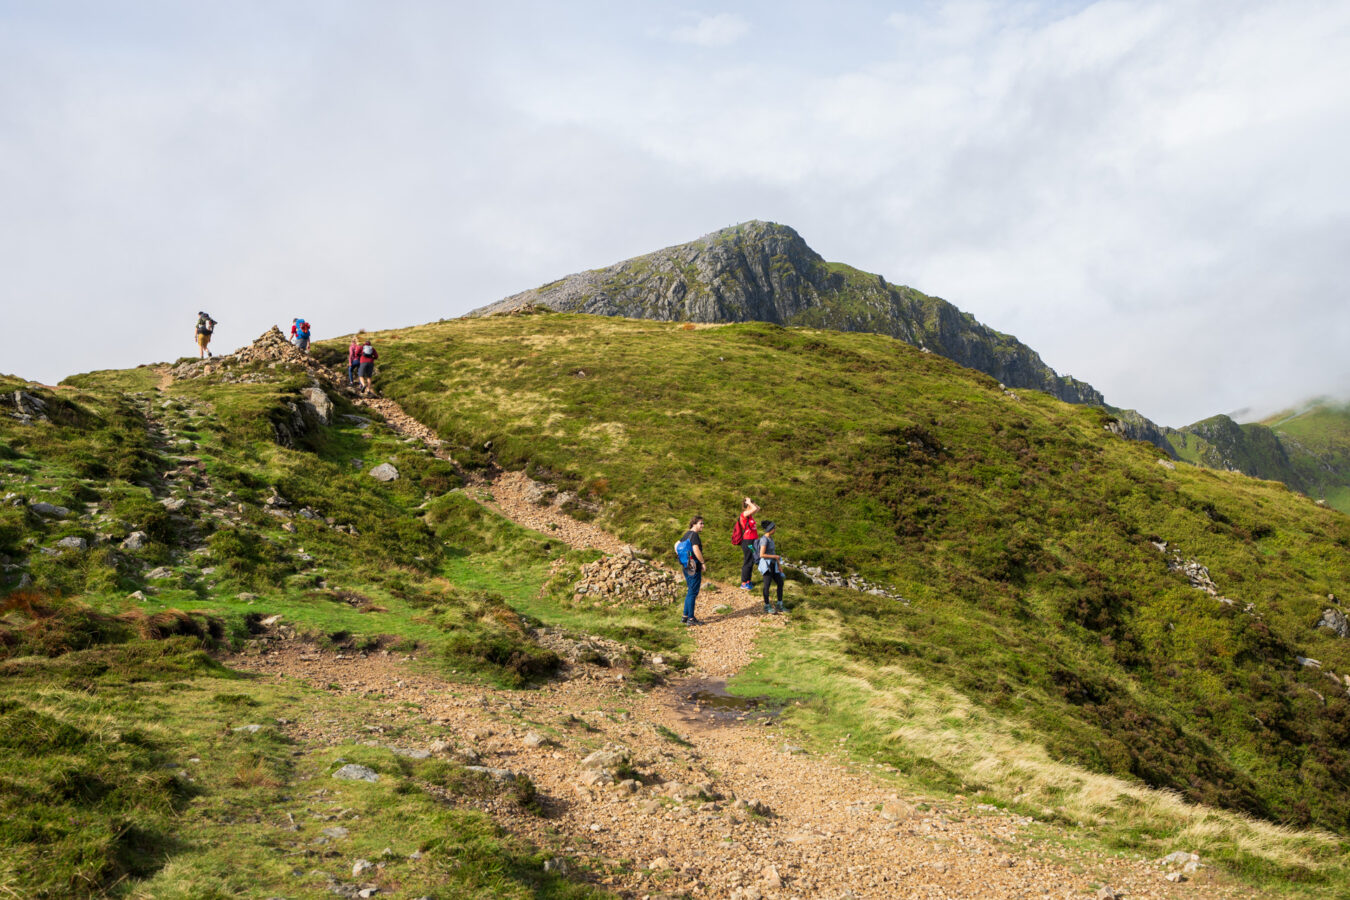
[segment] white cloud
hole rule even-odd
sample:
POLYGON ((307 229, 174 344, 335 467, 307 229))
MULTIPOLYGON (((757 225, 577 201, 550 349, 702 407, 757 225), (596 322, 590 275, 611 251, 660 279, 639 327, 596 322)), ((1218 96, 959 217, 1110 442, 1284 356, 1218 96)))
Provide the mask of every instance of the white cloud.
POLYGON ((132 3, 62 4, 7 18, 0 37, 0 267, 6 324, 21 346, 0 366, 45 381, 95 366, 129 365, 191 351, 186 323, 204 305, 222 322, 219 344, 238 343, 302 313, 323 333, 408 324, 455 314, 574 271, 600 266, 753 217, 793 224, 820 253, 944 297, 1036 348, 1050 364, 1171 425, 1271 397, 1346 392, 1350 262, 1343 251, 1350 192, 1342 171, 1350 146, 1350 5, 1319 0, 1214 4, 1198 2, 963 2, 908 5, 904 16, 877 2, 840 4, 825 18, 813 6, 749 1, 734 13, 689 18, 676 41, 737 51, 711 55, 672 45, 672 7, 508 2, 490 8, 244 3, 158 7, 150 19, 132 3))
POLYGON ((693 24, 675 28, 671 33, 672 41, 708 48, 731 46, 750 31, 749 23, 741 16, 729 12, 703 17, 693 24))

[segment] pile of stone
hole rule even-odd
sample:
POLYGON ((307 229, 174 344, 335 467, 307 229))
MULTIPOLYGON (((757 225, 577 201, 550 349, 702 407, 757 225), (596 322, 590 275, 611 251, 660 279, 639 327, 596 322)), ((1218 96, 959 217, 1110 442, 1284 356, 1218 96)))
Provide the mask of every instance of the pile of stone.
POLYGON ((783 562, 784 566, 801 572, 811 583, 842 588, 894 600, 908 605, 911 601, 889 588, 870 582, 855 573, 845 574, 826 570, 820 567, 803 565, 784 558, 783 562))
POLYGON ((249 383, 265 379, 260 372, 239 374, 231 370, 255 364, 263 364, 269 369, 281 364, 288 364, 302 367, 318 378, 331 381, 332 373, 312 356, 298 350, 275 325, 269 330, 250 344, 228 355, 217 356, 202 360, 190 360, 174 366, 170 371, 175 379, 204 377, 219 374, 226 381, 233 383, 249 383))
POLYGON ((602 557, 581 567, 580 576, 574 587, 574 594, 579 599, 591 598, 606 605, 657 606, 675 603, 683 597, 686 587, 682 579, 673 572, 628 554, 602 557))

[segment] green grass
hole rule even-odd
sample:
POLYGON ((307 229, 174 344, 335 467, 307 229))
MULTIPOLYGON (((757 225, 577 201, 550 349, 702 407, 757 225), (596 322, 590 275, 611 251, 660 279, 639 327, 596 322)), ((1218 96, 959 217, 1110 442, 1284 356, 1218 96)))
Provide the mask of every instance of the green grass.
MULTIPOLYGON (((137 638, 46 658, 27 657, 0 663, 0 789, 0 890, 27 897, 153 896, 194 898, 328 893, 329 876, 347 883, 353 860, 366 857, 382 866, 362 879, 379 883, 384 897, 467 896, 576 898, 596 896, 590 889, 543 871, 540 852, 505 834, 484 814, 445 804, 444 793, 470 795, 485 788, 458 765, 440 760, 413 761, 355 740, 334 745, 295 738, 283 722, 320 717, 353 737, 377 714, 374 700, 290 684, 279 686, 233 675, 210 662, 195 638, 175 637, 162 642, 137 638), (337 781, 329 777, 344 761, 366 765, 381 774, 376 784, 337 781), (348 829, 342 838, 323 835, 333 825, 348 829)), ((413 711, 391 741, 425 740, 436 728, 413 711)))
POLYGON ((597 520, 630 542, 662 555, 695 511, 712 522, 705 536, 714 577, 731 577, 740 557, 723 541, 741 497, 750 493, 780 525, 779 545, 788 556, 889 584, 915 601, 908 607, 837 591, 807 590, 811 608, 841 615, 843 652, 870 671, 897 667, 949 687, 985 708, 1024 719, 1053 758, 1267 819, 1350 831, 1350 702, 1318 673, 1291 666, 1294 654, 1313 656, 1334 672, 1350 672, 1350 650, 1311 629, 1326 595, 1350 578, 1350 521, 1275 485, 1221 473, 1161 467, 1158 450, 1109 435, 1103 410, 1067 406, 1032 391, 1012 400, 991 379, 880 336, 787 330, 760 324, 694 329, 646 322, 550 315, 469 320, 409 330, 387 340, 382 388, 456 446, 491 448, 500 466, 548 471, 553 480, 603 505, 597 520), (1172 572, 1150 541, 1166 541, 1207 565, 1226 595, 1255 605, 1259 619, 1205 597, 1172 572))
MULTIPOLYGON (((794 583, 792 626, 775 635, 737 689, 785 698, 789 722, 819 749, 831 745, 924 791, 968 791, 1051 820, 1091 823, 1095 840, 1144 849, 1193 842, 1250 879, 1297 877, 1327 897, 1350 881, 1341 863, 1350 822, 1350 706, 1325 675, 1350 672, 1350 649, 1312 623, 1350 575, 1350 520, 1274 484, 1227 473, 1160 466, 1157 450, 1110 436, 1105 411, 1066 406, 1034 391, 1011 398, 993 380, 887 338, 748 325, 690 328, 585 316, 536 315, 443 323, 382 338, 381 388, 441 434, 462 466, 519 468, 583 496, 600 524, 663 559, 693 512, 708 517, 705 546, 714 578, 732 579, 741 558, 728 535, 741 496, 752 494, 779 524, 778 545, 788 557, 889 584, 912 603, 794 583), (1218 604, 1169 571, 1155 540, 1203 562, 1233 606, 1218 604), (1322 660, 1321 671, 1294 665, 1296 654, 1322 660)), ((419 660, 454 678, 523 687, 549 676, 559 662, 530 636, 535 621, 615 638, 679 662, 691 645, 671 610, 593 607, 574 600, 568 575, 591 556, 508 524, 467 497, 453 468, 375 422, 365 426, 339 397, 335 424, 323 427, 299 406, 304 373, 251 366, 161 389, 151 371, 81 375, 58 392, 7 380, 48 400, 53 422, 25 426, 0 416, 0 486, 21 501, 0 506, 0 654, 6 674, 0 702, 76 751, 70 765, 93 773, 91 794, 53 768, 9 772, 18 822, 69 782, 62 835, 7 834, 13 861, 0 874, 27 893, 146 891, 157 896, 229 894, 231 853, 295 851, 269 821, 241 821, 227 806, 294 814, 339 755, 366 761, 390 775, 390 790, 344 787, 343 801, 395 824, 368 837, 385 846, 423 815, 444 830, 445 859, 402 870, 452 893, 572 891, 566 883, 534 880, 533 852, 424 798, 417 780, 462 783, 454 772, 415 772, 367 747, 305 747, 229 730, 253 714, 284 718, 303 705, 361 718, 359 699, 231 680, 197 648, 202 640, 238 641, 268 613, 331 647, 415 646, 419 660), (206 781, 163 780, 161 766, 210 750, 224 767, 206 781), (62 863, 41 887, 28 860, 59 844, 62 863), (383 486, 365 473, 390 459, 404 476, 383 486), (41 517, 25 504, 41 500, 70 508, 68 518, 41 517), (134 750, 101 739, 112 732, 148 735, 134 750), (290 447, 279 445, 276 423, 299 423, 290 447), (134 530, 149 535, 141 550, 119 548, 134 530), (63 537, 84 537, 87 551, 57 549, 63 537), (274 492, 286 499, 284 519, 267 510, 274 492), (133 795, 96 784, 147 783, 133 795)), ((297 890, 290 868, 268 861, 262 881, 277 893, 297 890)))

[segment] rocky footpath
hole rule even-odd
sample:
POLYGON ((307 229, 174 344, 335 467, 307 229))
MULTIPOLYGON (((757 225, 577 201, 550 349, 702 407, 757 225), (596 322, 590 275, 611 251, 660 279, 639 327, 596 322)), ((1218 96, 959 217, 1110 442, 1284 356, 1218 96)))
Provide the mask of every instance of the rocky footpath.
MULTIPOLYGON (((694 702, 687 681, 639 693, 624 681, 622 666, 574 659, 565 678, 529 692, 497 691, 450 683, 416 670, 414 659, 390 652, 334 653, 291 639, 254 644, 228 664, 275 679, 297 679, 376 699, 386 711, 376 719, 295 721, 277 726, 293 740, 315 744, 363 743, 409 757, 449 758, 505 785, 523 774, 538 792, 542 815, 524 810, 507 790, 469 800, 542 848, 550 871, 574 872, 625 898, 693 897, 774 900, 790 898, 1053 898, 1124 897, 1131 899, 1251 897, 1250 893, 1227 884, 1184 848, 1163 861, 1135 860, 1084 852, 1066 853, 1057 828, 958 796, 947 799, 896 793, 883 769, 795 746, 772 712, 735 715, 694 702)), ((743 615, 759 600, 744 595, 723 623, 770 621, 743 615)), ((379 868, 361 870, 362 889, 381 888, 379 868)), ((720 630, 715 623, 696 632, 700 643, 720 630)), ((345 860, 355 875, 360 859, 345 860)))

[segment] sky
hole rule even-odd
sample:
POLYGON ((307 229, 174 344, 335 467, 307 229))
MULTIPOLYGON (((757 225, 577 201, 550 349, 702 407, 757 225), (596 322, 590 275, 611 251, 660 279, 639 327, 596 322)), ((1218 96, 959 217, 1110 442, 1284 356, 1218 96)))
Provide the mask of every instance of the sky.
POLYGON ((1340 0, 1105 2, 742 2, 412 2, 408 0, 139 0, 0 0, 0 301, 6 348, 0 370, 50 384, 78 372, 195 356, 191 330, 200 309, 220 321, 212 347, 228 351, 299 315, 312 322, 315 338, 445 319, 580 270, 598 268, 756 218, 790 225, 820 254, 943 298, 1037 350, 1052 368, 1094 384, 1111 402, 1175 427, 1224 411, 1270 412, 1315 395, 1350 396, 1350 3, 1340 0))

